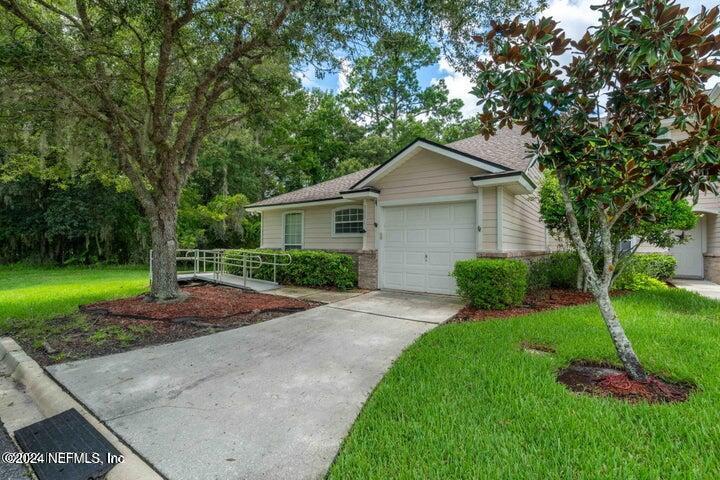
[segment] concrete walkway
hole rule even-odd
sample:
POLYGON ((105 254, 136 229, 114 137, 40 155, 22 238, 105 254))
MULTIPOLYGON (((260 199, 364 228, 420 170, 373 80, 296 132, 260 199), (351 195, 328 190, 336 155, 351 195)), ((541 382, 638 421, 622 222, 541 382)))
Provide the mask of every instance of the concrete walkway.
POLYGON ((720 300, 720 285, 706 280, 676 279, 672 279, 671 281, 676 287, 685 289, 715 300, 720 300))
POLYGON ((285 478, 318 478, 324 475, 365 400, 395 358, 420 335, 456 312, 460 304, 453 298, 376 292, 246 327, 194 339, 49 367, 50 373, 130 445, 170 479, 285 478))

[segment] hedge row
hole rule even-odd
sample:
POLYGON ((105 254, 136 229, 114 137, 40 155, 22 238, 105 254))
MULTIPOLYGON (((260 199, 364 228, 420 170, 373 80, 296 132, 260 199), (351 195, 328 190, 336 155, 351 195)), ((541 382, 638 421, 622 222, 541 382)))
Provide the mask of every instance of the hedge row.
MULTIPOLYGON (((347 254, 309 250, 289 250, 280 252, 273 250, 235 250, 226 252, 227 257, 231 259, 239 257, 243 253, 252 253, 268 261, 272 260, 270 253, 285 253, 290 255, 292 261, 288 266, 277 267, 277 282, 283 284, 318 287, 332 287, 344 290, 357 286, 357 271, 353 258, 347 254)), ((264 280, 273 280, 273 267, 268 264, 252 270, 252 277, 264 280)), ((234 274, 242 274, 242 267, 232 267, 227 270, 234 274)), ((283 261, 281 256, 279 261, 283 261)))

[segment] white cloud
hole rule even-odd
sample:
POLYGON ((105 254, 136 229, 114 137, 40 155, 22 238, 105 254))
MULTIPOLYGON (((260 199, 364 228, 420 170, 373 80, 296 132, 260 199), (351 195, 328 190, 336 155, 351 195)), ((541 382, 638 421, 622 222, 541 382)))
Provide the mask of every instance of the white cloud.
POLYGON ((352 70, 352 66, 351 62, 347 59, 341 60, 340 69, 338 76, 338 92, 341 92, 347 89, 349 85, 348 81, 348 77, 352 70))
MULTIPOLYGON (((441 78, 445 81, 449 94, 449 98, 453 99, 457 98, 462 100, 464 105, 461 111, 464 117, 468 117, 480 110, 477 104, 478 98, 471 94, 470 92, 474 86, 474 82, 470 78, 455 70, 446 58, 442 57, 439 62, 439 69, 441 73, 448 74, 441 78)), ((433 84, 437 83, 440 79, 434 78, 430 82, 433 84)))

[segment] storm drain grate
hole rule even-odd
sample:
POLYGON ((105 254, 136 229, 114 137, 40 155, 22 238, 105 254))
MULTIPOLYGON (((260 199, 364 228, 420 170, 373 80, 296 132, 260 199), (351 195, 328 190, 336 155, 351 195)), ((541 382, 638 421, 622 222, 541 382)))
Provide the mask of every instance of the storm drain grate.
POLYGON ((30 464, 38 478, 42 480, 83 480, 99 478, 108 472, 120 456, 119 452, 81 415, 74 408, 15 431, 15 439, 24 452, 31 453, 30 464))

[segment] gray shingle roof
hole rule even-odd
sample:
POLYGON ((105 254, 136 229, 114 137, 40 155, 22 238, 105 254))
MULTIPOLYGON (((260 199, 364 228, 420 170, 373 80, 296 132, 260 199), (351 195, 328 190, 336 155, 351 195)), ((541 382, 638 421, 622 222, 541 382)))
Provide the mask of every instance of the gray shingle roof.
POLYGON ((289 204, 341 198, 340 192, 350 189, 357 182, 373 170, 376 167, 371 167, 340 177, 304 188, 286 193, 257 202, 248 207, 289 204))
MULTIPOLYGON (((501 129, 492 137, 486 141, 482 135, 475 136, 447 144, 446 146, 458 151, 504 166, 512 170, 526 171, 531 159, 526 157, 525 144, 532 142, 532 137, 528 135, 521 135, 519 126, 512 129, 501 129)), ((263 200, 248 206, 254 207, 291 204, 341 198, 340 192, 348 190, 377 167, 371 167, 331 180, 263 200)))
POLYGON ((470 154, 488 161, 508 167, 514 170, 525 171, 529 165, 531 158, 527 158, 525 144, 533 142, 533 138, 528 134, 521 134, 521 127, 515 126, 511 128, 505 128, 497 131, 495 135, 486 140, 482 135, 478 135, 450 143, 445 146, 470 154))

